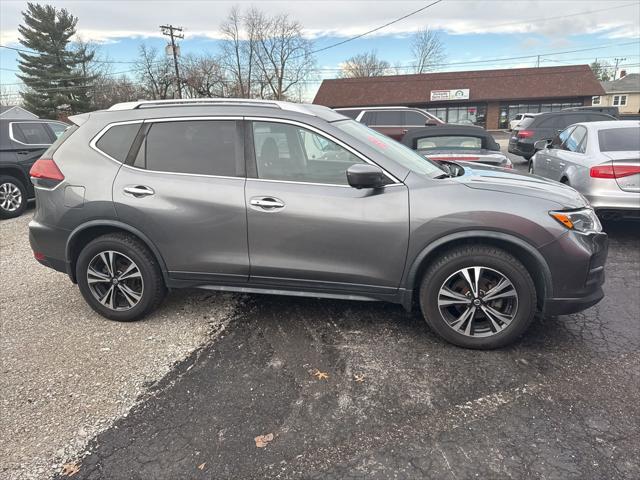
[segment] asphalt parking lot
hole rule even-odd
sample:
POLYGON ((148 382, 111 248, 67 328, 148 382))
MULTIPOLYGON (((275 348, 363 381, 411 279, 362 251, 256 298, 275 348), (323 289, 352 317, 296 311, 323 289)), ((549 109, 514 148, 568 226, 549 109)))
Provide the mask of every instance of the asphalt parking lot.
MULTIPOLYGON (((604 301, 581 314, 537 319, 525 337, 510 348, 488 352, 470 351, 451 346, 432 334, 417 313, 408 314, 396 305, 282 297, 221 295, 194 291, 177 292, 147 321, 119 325, 93 314, 64 275, 47 270, 31 258, 26 236, 30 212, 21 218, 0 223, 0 306, 2 313, 2 435, 0 476, 8 478, 67 478, 71 472, 74 479, 247 479, 254 478, 381 479, 466 478, 640 479, 640 223, 605 224, 611 240, 604 301)), ((518 168, 523 168, 523 160, 512 157, 518 168)))

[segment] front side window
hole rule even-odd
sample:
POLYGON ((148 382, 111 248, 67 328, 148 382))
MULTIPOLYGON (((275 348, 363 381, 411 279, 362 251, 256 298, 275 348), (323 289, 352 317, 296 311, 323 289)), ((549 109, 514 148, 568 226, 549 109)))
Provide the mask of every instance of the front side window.
POLYGON ((116 160, 124 163, 134 140, 141 126, 141 123, 133 123, 135 124, 114 125, 105 132, 96 143, 96 147, 101 151, 116 160))
POLYGON ((271 122, 253 122, 252 125, 258 178, 272 180, 343 185, 348 185, 346 171, 351 165, 365 162, 341 146, 323 136, 304 128, 288 124, 271 122))
POLYGON ((417 112, 413 111, 407 111, 404 115, 404 126, 424 126, 429 119, 429 118, 424 116, 417 112))
MULTIPOLYGON (((144 151, 144 165, 146 169, 155 171, 218 176, 239 176, 236 157, 237 133, 236 122, 232 120, 195 120, 193 121, 174 121, 153 123, 148 131, 143 145, 144 151)), ((139 166, 142 162, 140 152, 134 165, 139 166)))
POLYGON ((421 138, 417 140, 417 150, 438 150, 442 149, 453 150, 477 150, 482 148, 482 139, 477 137, 465 136, 435 136, 431 137, 421 138))
POLYGON ((52 144, 54 140, 51 136, 44 123, 37 123, 22 122, 18 123, 14 123, 11 125, 13 137, 16 141, 29 145, 48 145, 52 144))
POLYGON ((574 128, 573 126, 566 129, 559 134, 552 143, 552 145, 556 148, 562 146, 569 137, 574 128))

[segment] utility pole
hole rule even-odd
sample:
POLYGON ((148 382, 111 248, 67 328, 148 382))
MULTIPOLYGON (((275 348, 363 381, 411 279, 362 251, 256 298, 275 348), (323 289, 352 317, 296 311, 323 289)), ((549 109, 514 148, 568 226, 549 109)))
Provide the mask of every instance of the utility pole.
POLYGON ((175 72, 178 91, 178 97, 182 100, 182 95, 181 82, 179 72, 177 53, 177 46, 175 40, 176 38, 180 39, 184 39, 183 28, 181 27, 175 27, 169 24, 170 25, 161 25, 160 27, 163 35, 170 37, 171 46, 174 62, 175 72))
POLYGON ((536 67, 539 68, 540 66, 540 55, 538 55, 537 58, 537 62, 536 67))
POLYGON ((615 65, 613 79, 614 80, 616 79, 618 68, 619 63, 628 59, 624 58, 615 58, 615 65))

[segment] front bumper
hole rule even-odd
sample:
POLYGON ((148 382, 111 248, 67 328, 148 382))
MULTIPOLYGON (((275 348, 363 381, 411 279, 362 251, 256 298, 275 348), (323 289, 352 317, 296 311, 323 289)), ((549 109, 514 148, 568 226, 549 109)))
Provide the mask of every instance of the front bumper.
POLYGON ((605 265, 608 252, 608 235, 603 232, 585 235, 574 232, 568 232, 556 241, 544 247, 540 251, 546 258, 552 274, 553 293, 544 300, 544 314, 557 315, 576 313, 586 309, 598 303, 605 296, 602 287, 605 280, 605 265))

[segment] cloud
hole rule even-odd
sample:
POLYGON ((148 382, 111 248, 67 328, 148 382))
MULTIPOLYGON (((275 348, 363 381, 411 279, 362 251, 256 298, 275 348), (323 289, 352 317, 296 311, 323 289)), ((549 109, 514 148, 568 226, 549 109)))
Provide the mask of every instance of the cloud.
MULTIPOLYGON (((617 8, 630 3, 622 0, 606 2, 607 10, 587 15, 571 16, 579 12, 603 9, 603 3, 580 2, 561 0, 553 1, 553 9, 549 9, 549 3, 541 0, 530 0, 525 3, 518 1, 494 1, 490 2, 446 1, 372 34, 372 36, 404 36, 427 26, 455 35, 500 33, 527 34, 541 34, 549 36, 567 36, 601 32, 608 38, 632 38, 638 36, 638 21, 640 4, 617 8), (564 14, 567 18, 539 20, 544 17, 558 17, 564 14)), ((127 37, 147 38, 160 36, 159 25, 169 22, 185 27, 185 36, 197 36, 215 39, 220 38, 219 25, 236 1, 223 1, 185 0, 176 2, 131 0, 90 0, 86 1, 49 1, 58 7, 67 9, 79 18, 78 29, 84 39, 101 42, 127 37)), ((358 35, 423 6, 425 2, 417 1, 372 2, 363 0, 341 1, 264 1, 240 4, 242 9, 253 5, 271 14, 285 13, 302 24, 309 38, 330 37, 346 37, 358 35)), ((26 0, 5 0, 0 3, 0 27, 3 43, 16 43, 18 39, 17 27, 21 20, 21 11, 26 9, 26 0)))

